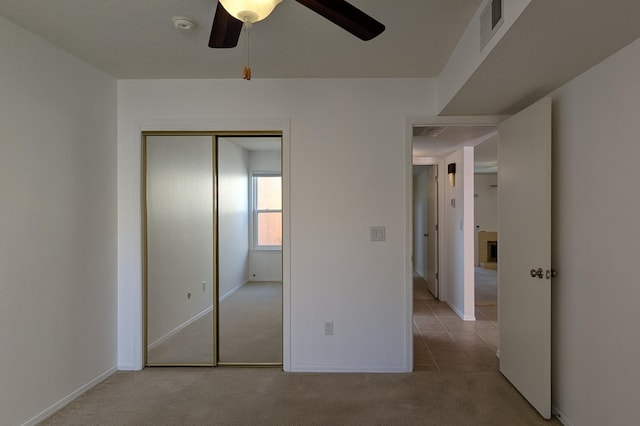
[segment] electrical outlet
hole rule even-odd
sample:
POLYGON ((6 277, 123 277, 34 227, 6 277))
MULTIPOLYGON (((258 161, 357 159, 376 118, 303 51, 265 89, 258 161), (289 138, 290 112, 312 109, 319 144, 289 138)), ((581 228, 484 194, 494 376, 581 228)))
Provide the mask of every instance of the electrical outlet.
POLYGON ((187 295, 187 299, 191 299, 192 295, 191 291, 188 291, 187 295))
POLYGON ((333 335, 333 321, 329 321, 331 322, 325 322, 324 325, 324 334, 327 335, 333 335))

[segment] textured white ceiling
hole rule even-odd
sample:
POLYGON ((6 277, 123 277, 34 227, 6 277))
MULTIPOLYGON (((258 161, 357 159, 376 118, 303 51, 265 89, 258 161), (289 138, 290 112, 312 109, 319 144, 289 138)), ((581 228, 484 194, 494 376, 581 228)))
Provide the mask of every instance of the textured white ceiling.
MULTIPOLYGON (((238 78, 243 64, 244 50, 241 43, 236 49, 210 49, 207 45, 217 0, 0 0, 0 15, 34 33, 113 76, 120 79, 179 78, 238 78), (174 28, 171 19, 174 14, 196 18, 198 25, 193 33, 181 33, 174 28)), ((266 20, 256 23, 252 28, 251 62, 254 78, 353 77, 437 77, 482 0, 350 0, 353 4, 386 25, 386 31, 373 41, 363 42, 293 0, 284 0, 266 20)))

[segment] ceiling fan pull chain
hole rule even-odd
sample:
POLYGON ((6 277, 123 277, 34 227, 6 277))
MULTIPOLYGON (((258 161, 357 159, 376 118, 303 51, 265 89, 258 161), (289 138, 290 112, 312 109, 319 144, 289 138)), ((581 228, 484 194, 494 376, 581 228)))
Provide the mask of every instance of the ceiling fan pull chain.
POLYGON ((246 34, 245 47, 245 64, 242 70, 242 78, 246 80, 251 80, 250 56, 250 36, 251 32, 250 30, 252 25, 249 21, 245 21, 244 26, 244 30, 246 34))

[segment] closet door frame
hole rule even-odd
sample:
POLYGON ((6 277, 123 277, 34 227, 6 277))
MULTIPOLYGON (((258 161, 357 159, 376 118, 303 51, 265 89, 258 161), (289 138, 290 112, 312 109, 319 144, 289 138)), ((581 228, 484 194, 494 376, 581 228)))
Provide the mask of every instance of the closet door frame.
POLYGON ((290 308, 289 285, 290 281, 289 240, 289 189, 288 173, 289 163, 288 159, 289 153, 287 137, 284 130, 261 130, 257 131, 249 130, 226 131, 178 130, 142 130, 141 135, 142 139, 141 168, 142 198, 141 202, 142 224, 142 319, 143 367, 150 366, 201 366, 214 367, 218 365, 218 314, 219 310, 218 279, 219 270, 218 253, 218 164, 217 153, 218 149, 217 138, 227 136, 278 136, 282 138, 281 147, 281 171, 283 178, 283 227, 282 270, 283 283, 282 294, 283 340, 282 355, 283 363, 263 363, 264 366, 282 367, 284 371, 289 371, 290 357, 290 325, 288 321, 290 314, 290 308), (148 281, 147 236, 147 140, 148 136, 210 136, 212 141, 213 201, 213 239, 214 267, 213 300, 213 358, 212 363, 148 364, 148 281))

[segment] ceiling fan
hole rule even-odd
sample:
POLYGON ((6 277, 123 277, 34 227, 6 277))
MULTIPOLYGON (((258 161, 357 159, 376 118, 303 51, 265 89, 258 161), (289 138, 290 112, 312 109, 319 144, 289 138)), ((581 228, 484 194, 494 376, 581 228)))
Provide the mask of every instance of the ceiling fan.
MULTIPOLYGON (((219 0, 217 5, 208 46, 212 48, 232 48, 237 46, 243 27, 248 28, 254 23, 267 17, 282 0, 219 0)), ((344 0, 295 0, 364 41, 372 40, 386 29, 384 25, 344 0)), ((249 80, 251 71, 246 64, 243 68, 243 78, 249 80)))

